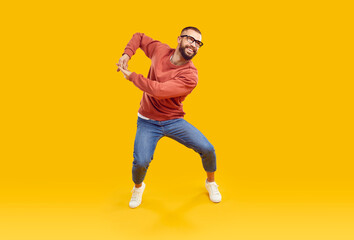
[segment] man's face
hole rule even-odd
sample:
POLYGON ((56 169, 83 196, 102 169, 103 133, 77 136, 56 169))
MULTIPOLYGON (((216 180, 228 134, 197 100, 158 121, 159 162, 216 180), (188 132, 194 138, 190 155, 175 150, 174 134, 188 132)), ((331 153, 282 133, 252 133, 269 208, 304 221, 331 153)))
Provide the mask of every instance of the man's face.
MULTIPOLYGON (((179 50, 182 56, 185 60, 191 60, 197 53, 199 48, 196 42, 190 43, 190 41, 188 41, 188 37, 179 37, 179 50)), ((180 35, 187 35, 192 37, 196 40, 202 41, 201 40, 201 34, 198 33, 193 30, 190 29, 185 31, 180 35)))

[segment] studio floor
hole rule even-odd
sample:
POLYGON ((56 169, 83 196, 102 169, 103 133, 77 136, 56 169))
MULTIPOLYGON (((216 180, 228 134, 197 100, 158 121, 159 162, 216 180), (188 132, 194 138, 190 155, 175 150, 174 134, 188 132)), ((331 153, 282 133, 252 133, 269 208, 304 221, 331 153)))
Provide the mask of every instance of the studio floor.
POLYGON ((107 240, 120 239, 124 240, 149 239, 236 239, 258 240, 269 239, 275 240, 304 239, 338 240, 353 239, 354 231, 352 227, 354 223, 354 205, 346 201, 342 191, 342 201, 333 201, 328 192, 317 192, 315 197, 310 191, 292 190, 287 191, 268 188, 251 193, 240 188, 238 192, 228 183, 221 180, 219 184, 223 197, 223 201, 217 204, 210 202, 204 186, 193 180, 190 184, 180 184, 176 181, 171 183, 169 188, 157 181, 147 182, 142 204, 137 209, 130 209, 128 205, 131 189, 129 185, 107 189, 68 189, 39 191, 35 194, 28 190, 17 190, 17 194, 23 194, 25 202, 17 201, 2 203, 0 210, 0 238, 5 240, 69 240, 107 240), (56 197, 60 197, 61 201, 55 201, 56 197))

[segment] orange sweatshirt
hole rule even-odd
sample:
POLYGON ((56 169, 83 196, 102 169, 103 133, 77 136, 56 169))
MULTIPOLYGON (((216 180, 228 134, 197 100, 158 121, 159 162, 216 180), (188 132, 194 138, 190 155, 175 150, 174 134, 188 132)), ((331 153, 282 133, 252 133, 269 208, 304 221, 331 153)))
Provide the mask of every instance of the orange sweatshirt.
POLYGON ((134 85, 143 91, 143 95, 140 104, 140 108, 138 112, 142 115, 153 120, 162 121, 179 118, 183 118, 185 114, 183 110, 183 102, 187 95, 191 93, 196 86, 198 81, 198 74, 197 70, 191 61, 181 66, 177 66, 171 63, 170 59, 175 50, 171 48, 167 45, 153 39, 141 33, 135 33, 125 48, 124 53, 128 54, 130 58, 134 55, 137 49, 141 48, 144 52, 151 60, 151 66, 147 78, 140 74, 133 72, 128 79, 133 82, 134 85))

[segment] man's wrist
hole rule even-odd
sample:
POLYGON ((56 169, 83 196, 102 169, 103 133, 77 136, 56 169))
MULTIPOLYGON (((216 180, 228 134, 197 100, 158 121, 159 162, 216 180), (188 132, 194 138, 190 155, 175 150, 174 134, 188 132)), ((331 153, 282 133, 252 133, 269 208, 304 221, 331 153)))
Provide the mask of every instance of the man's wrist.
POLYGON ((123 56, 126 54, 129 58, 130 60, 131 58, 134 54, 134 52, 130 49, 125 49, 122 55, 123 56))
POLYGON ((127 79, 130 81, 132 81, 134 76, 136 73, 132 72, 131 72, 128 77, 127 79))
POLYGON ((129 55, 129 53, 128 55, 125 51, 122 55, 122 56, 127 55, 130 61, 131 57, 129 55))

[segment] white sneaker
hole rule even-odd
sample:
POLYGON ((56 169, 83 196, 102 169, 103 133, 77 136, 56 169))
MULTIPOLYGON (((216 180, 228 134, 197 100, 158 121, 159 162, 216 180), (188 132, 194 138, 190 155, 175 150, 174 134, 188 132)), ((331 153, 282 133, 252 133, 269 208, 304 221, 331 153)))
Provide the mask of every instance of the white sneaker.
POLYGON ((211 201, 216 203, 221 202, 221 200, 222 198, 220 193, 218 189, 218 185, 214 182, 210 182, 206 181, 206 189, 207 189, 209 193, 209 197, 211 201))
POLYGON ((141 204, 142 200, 142 196, 145 188, 145 184, 143 182, 142 185, 139 189, 134 186, 134 187, 132 191, 132 195, 131 199, 129 203, 129 207, 131 208, 135 208, 139 206, 141 204))

